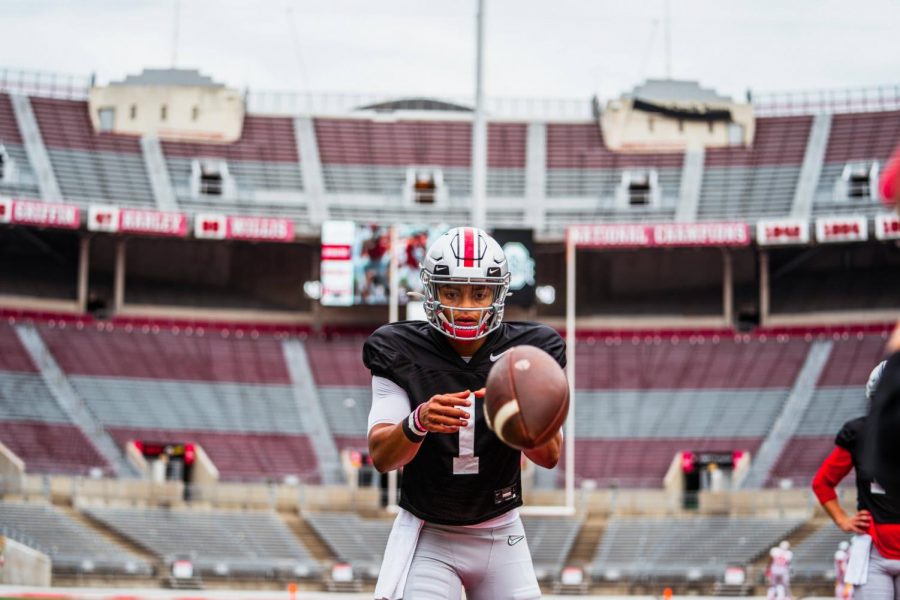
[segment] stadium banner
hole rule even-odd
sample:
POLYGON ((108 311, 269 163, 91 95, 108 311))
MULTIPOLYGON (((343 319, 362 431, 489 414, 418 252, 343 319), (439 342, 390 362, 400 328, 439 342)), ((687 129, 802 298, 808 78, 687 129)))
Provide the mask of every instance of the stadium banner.
POLYGON ((78 206, 58 203, 16 199, 5 197, 0 197, 0 223, 4 223, 43 227, 69 229, 79 229, 81 213, 78 206))
POLYGON ((92 231, 131 233, 159 236, 184 237, 187 235, 187 217, 184 213, 165 212, 100 205, 89 206, 88 229, 92 231))
POLYGON ((227 233, 227 223, 228 217, 221 215, 207 214, 198 214, 194 216, 194 237, 202 239, 225 240, 227 233))
POLYGON ((122 208, 119 213, 119 231, 125 233, 135 233, 162 236, 183 237, 187 236, 187 218, 185 214, 181 213, 122 208))
POLYGON ((834 243, 864 241, 868 239, 868 224, 865 216, 851 216, 820 217, 815 220, 816 240, 821 243, 834 243))
POLYGON ((533 229, 494 229, 491 234, 503 249, 508 263, 510 274, 510 295, 505 303, 526 308, 533 306, 535 297, 536 275, 536 264, 534 258, 534 246, 533 229))
POLYGON ((101 205, 90 205, 88 211, 88 219, 87 226, 90 231, 113 232, 118 231, 119 223, 119 211, 118 207, 101 205))
POLYGON ((810 234, 808 221, 804 219, 797 219, 786 218, 782 219, 762 219, 756 222, 756 240, 759 245, 767 246, 776 245, 807 244, 810 238, 810 234))
POLYGON ((352 306, 354 301, 352 248, 355 240, 356 226, 353 221, 326 221, 322 223, 321 246, 320 279, 322 292, 320 301, 323 306, 352 306))
POLYGON ((667 247, 699 247, 748 246, 751 241, 749 225, 742 222, 710 222, 708 223, 666 223, 646 225, 642 224, 610 224, 576 225, 567 228, 567 236, 578 247, 615 249, 620 248, 667 247))
MULTIPOLYGON (((356 228, 352 252, 354 275, 354 304, 383 305, 389 303, 390 239, 390 227, 372 224, 359 224, 356 228)), ((420 265, 429 246, 441 235, 450 229, 449 225, 397 224, 397 253, 399 300, 400 305, 407 304, 410 292, 423 293, 420 278, 420 265)))
POLYGON ((879 240, 891 240, 900 239, 900 215, 893 213, 889 214, 880 214, 875 217, 875 237, 879 240))
POLYGON ((203 239, 222 239, 265 242, 290 242, 294 240, 294 222, 288 219, 265 217, 241 216, 228 216, 204 213, 194 216, 194 236, 203 239))

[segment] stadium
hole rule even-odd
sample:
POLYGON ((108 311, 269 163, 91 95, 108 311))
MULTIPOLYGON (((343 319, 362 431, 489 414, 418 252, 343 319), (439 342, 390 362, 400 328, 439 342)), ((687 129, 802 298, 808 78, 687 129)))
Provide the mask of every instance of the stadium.
MULTIPOLYGON (((424 319, 418 269, 426 248, 450 227, 479 224, 503 246, 512 273, 505 320, 539 321, 566 337, 571 403, 561 464, 550 471, 523 460, 521 519, 543 594, 593 597, 766 596, 770 550, 786 539, 793 549, 792 596, 834 596, 834 550, 850 536, 833 525, 809 487, 844 422, 867 413, 866 384, 900 315, 900 217, 879 196, 878 180, 900 140, 900 86, 729 97, 694 81, 651 77, 607 100, 475 100, 443 96, 274 94, 237 89, 193 69, 148 69, 102 85, 90 77, 0 68, 0 598, 371 598, 397 509, 398 475, 377 473, 366 442, 373 378, 361 355, 365 339, 385 322, 424 319)), ((856 491, 849 478, 837 489, 842 506, 856 506, 856 491)))

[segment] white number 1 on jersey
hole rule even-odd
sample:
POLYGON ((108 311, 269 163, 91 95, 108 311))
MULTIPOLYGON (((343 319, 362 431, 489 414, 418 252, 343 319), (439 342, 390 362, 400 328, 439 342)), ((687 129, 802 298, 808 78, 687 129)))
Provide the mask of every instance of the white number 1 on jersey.
POLYGON ((468 408, 470 415, 466 427, 462 428, 458 431, 459 451, 459 455, 453 458, 453 475, 470 474, 477 474, 479 471, 479 458, 474 455, 475 443, 475 418, 476 400, 474 394, 470 394, 468 398, 472 405, 468 408))

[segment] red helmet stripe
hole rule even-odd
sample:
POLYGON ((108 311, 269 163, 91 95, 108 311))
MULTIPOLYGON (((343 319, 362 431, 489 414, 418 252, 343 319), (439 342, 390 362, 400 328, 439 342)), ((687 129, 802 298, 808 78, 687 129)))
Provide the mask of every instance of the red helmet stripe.
POLYGON ((464 228, 464 249, 463 253, 464 263, 463 267, 474 267, 475 249, 475 230, 470 228, 464 228))

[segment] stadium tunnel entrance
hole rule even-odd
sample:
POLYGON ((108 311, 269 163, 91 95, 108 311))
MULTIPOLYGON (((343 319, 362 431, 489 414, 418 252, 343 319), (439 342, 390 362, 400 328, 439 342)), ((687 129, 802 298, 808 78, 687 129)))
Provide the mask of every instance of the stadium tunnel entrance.
POLYGON ((748 471, 751 460, 751 454, 744 450, 734 450, 730 451, 683 451, 676 453, 664 479, 664 488, 668 491, 680 494, 682 508, 686 510, 695 510, 699 508, 699 496, 701 491, 721 492, 736 489, 748 471))

